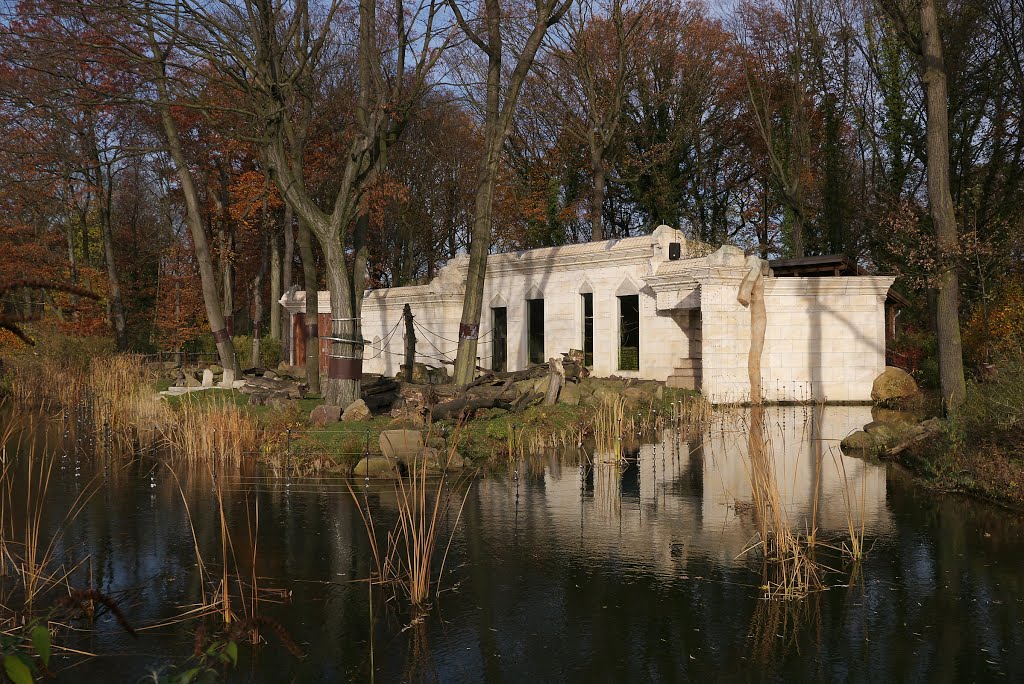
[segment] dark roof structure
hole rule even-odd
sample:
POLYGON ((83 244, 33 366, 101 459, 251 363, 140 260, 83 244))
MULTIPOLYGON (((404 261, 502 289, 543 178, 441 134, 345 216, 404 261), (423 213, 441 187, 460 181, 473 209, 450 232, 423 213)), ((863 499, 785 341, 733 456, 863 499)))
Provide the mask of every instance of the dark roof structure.
MULTIPOLYGON (((840 254, 833 254, 798 258, 772 260, 768 263, 776 277, 816 277, 872 275, 860 267, 846 255, 840 254)), ((900 307, 909 306, 910 302, 906 297, 893 286, 888 292, 888 300, 900 307)))

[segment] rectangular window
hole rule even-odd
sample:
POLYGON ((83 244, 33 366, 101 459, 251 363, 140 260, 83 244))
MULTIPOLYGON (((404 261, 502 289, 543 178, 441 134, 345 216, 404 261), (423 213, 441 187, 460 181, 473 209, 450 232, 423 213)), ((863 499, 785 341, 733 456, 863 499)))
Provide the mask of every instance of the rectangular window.
POLYGON ((639 315, 639 295, 618 296, 619 308, 619 370, 634 371, 639 371, 640 326, 639 315))
POLYGON ((527 300, 527 323, 528 345, 528 361, 532 364, 539 364, 545 361, 544 355, 545 351, 544 340, 544 299, 539 299, 527 300))
POLYGON ((491 309, 492 318, 491 322, 492 328, 492 370, 498 372, 502 372, 506 371, 507 346, 507 309, 503 307, 491 309))
POLYGON ((594 320, 593 297, 593 293, 581 293, 582 305, 582 348, 585 366, 589 367, 593 367, 594 345, 594 320))

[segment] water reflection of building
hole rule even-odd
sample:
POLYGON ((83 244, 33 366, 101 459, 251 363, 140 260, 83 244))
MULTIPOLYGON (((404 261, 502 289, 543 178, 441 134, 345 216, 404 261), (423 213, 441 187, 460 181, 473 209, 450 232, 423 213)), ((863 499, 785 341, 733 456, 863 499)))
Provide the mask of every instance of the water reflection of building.
MULTIPOLYGON (((668 431, 655 443, 642 445, 635 454, 625 449, 623 461, 598 453, 591 468, 545 468, 541 480, 518 492, 514 524, 518 526, 544 526, 552 544, 578 546, 588 555, 609 555, 637 565, 671 566, 695 555, 729 564, 756 534, 746 467, 747 435, 745 415, 739 412, 722 416, 700 436, 687 442, 668 431)), ((842 438, 871 420, 869 406, 801 407, 767 407, 765 426, 779 489, 794 528, 802 530, 811 526, 815 514, 819 539, 844 537, 850 511, 859 527, 862 514, 868 535, 887 530, 892 524, 886 504, 885 466, 841 455, 838 445, 842 438)), ((501 506, 500 489, 511 487, 506 481, 482 480, 480 501, 501 506)))

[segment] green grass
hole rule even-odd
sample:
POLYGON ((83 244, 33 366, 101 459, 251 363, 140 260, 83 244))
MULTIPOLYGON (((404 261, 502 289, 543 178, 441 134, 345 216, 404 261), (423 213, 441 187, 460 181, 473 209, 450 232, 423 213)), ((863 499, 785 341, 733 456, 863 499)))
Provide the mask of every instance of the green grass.
POLYGON ((901 454, 899 460, 936 489, 966 493, 1018 509, 1024 509, 1024 358, 1003 359, 997 366, 995 374, 985 382, 969 381, 966 401, 957 419, 946 423, 944 432, 929 442, 901 454))

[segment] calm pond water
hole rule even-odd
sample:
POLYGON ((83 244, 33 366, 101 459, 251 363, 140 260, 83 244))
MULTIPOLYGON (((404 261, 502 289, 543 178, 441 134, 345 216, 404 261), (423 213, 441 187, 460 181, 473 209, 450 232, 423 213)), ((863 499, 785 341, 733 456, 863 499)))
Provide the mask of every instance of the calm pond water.
MULTIPOLYGON (((455 531, 439 597, 426 618, 412 625, 400 602, 375 594, 372 620, 366 578, 371 568, 366 533, 343 479, 274 479, 258 472, 223 476, 235 554, 245 573, 252 553, 247 521, 258 504, 256 567, 261 586, 282 591, 261 604, 308 654, 299 661, 271 637, 263 647, 244 646, 230 681, 271 682, 406 681, 472 682, 825 681, 1023 681, 1024 673, 1024 518, 992 507, 925 492, 894 468, 839 455, 838 440, 871 419, 868 407, 776 407, 767 412, 776 472, 791 520, 802 530, 816 516, 819 539, 843 542, 850 514, 864 525, 870 551, 860 567, 851 567, 837 551, 819 550, 829 588, 797 602, 764 600, 758 557, 744 551, 756 535, 744 462, 744 420, 722 420, 690 442, 667 432, 657 443, 642 445, 624 470, 600 457, 593 468, 580 468, 574 455, 551 455, 515 464, 472 481, 460 522, 452 510, 444 526, 455 531)), ((44 526, 50 533, 61 526, 66 510, 94 476, 99 487, 82 512, 69 523, 56 554, 70 565, 86 558, 75 578, 78 587, 90 583, 115 598, 140 635, 128 637, 106 613, 92 629, 63 640, 97 658, 58 658, 55 682, 132 682, 185 660, 192 650, 195 622, 163 625, 199 599, 200 584, 189 512, 203 557, 216 568, 221 546, 214 486, 207 472, 172 471, 148 458, 106 467, 91 458, 62 455, 56 462, 44 526)), ((372 484, 365 492, 376 515, 386 524, 395 519, 392 485, 372 484)))

